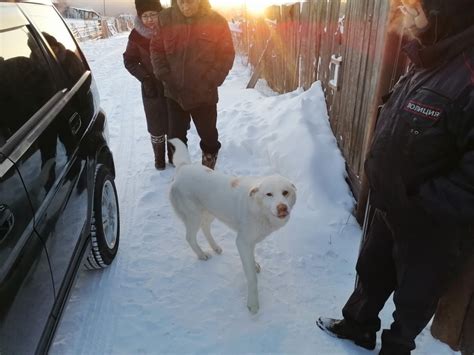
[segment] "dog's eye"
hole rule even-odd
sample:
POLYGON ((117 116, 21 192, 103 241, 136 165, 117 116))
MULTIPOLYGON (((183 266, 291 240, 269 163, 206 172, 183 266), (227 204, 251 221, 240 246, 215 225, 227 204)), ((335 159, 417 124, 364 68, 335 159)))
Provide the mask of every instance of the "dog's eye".
POLYGON ((272 197, 274 195, 271 193, 267 193, 266 196, 272 197))
POLYGON ((286 196, 290 193, 289 192, 285 190, 285 191, 282 192, 283 197, 284 196, 286 196))

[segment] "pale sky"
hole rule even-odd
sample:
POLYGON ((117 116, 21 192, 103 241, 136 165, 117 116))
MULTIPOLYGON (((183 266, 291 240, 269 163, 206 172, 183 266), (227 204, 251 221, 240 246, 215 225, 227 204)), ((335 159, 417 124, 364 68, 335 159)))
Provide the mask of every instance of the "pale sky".
MULTIPOLYGON (((123 13, 135 14, 134 0, 67 0, 68 5, 73 6, 87 8, 91 8, 103 14, 105 6, 106 15, 113 16, 123 13)), ((277 5, 296 2, 296 0, 210 0, 213 7, 217 9, 221 8, 240 7, 246 4, 249 11, 256 12, 260 12, 268 6, 276 4, 277 5)), ((161 0, 162 5, 169 5, 170 0, 161 0)))

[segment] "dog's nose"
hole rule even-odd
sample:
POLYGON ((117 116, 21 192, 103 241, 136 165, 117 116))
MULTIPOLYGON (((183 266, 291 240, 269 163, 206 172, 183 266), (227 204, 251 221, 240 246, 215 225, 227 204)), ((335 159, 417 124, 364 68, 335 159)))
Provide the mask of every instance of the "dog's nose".
POLYGON ((277 207, 277 211, 280 212, 287 212, 288 210, 288 206, 284 204, 278 204, 277 207))
POLYGON ((278 203, 277 208, 278 217, 284 218, 285 217, 289 214, 288 210, 288 206, 285 204, 279 204, 278 203))

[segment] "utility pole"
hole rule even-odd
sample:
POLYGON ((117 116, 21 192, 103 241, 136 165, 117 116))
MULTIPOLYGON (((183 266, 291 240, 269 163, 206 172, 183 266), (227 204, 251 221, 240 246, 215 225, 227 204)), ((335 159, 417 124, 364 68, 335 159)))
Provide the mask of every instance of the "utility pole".
POLYGON ((105 0, 103 0, 103 15, 105 18, 106 14, 105 1, 105 0))

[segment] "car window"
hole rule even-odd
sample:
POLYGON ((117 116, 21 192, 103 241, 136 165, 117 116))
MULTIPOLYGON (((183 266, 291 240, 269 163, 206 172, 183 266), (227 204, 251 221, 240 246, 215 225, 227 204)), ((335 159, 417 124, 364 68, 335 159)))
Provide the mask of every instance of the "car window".
POLYGON ((0 148, 5 144, 7 140, 17 132, 56 92, 55 84, 48 64, 36 41, 26 26, 0 32, 0 106, 1 110, 0 119, 0 148))
POLYGON ((33 4, 22 4, 22 8, 27 14, 42 34, 50 46, 63 70, 67 78, 68 88, 71 88, 78 80, 87 69, 80 54, 77 46, 74 40, 60 16, 52 6, 40 6, 33 4))

